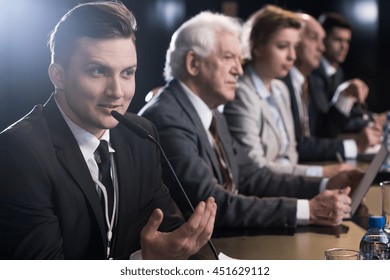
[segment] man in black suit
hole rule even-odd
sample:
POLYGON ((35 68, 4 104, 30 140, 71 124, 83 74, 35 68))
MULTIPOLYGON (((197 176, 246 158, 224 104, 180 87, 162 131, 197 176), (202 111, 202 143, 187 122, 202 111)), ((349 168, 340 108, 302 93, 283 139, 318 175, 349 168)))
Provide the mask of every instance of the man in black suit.
MULTIPOLYGON (((136 26, 135 18, 124 5, 116 2, 100 2, 79 5, 66 14, 51 33, 50 42, 52 57, 49 74, 56 90, 44 106, 38 105, 26 116, 0 134, 0 175, 2 179, 0 189, 0 259, 100 259, 113 258, 128 259, 130 255, 147 259, 176 259, 187 258, 201 248, 210 238, 213 228, 216 206, 212 198, 200 203, 186 224, 161 179, 160 156, 156 146, 141 139, 121 125, 110 115, 112 110, 125 113, 134 94, 137 62, 134 33, 136 26), (101 145, 105 145, 105 151, 100 149, 101 145)), ((129 114, 129 118, 142 124, 156 138, 158 133, 150 122, 138 116, 129 114)))
POLYGON ((345 81, 344 72, 341 65, 345 60, 348 53, 352 34, 352 27, 347 20, 339 14, 330 12, 320 15, 319 20, 326 33, 324 41, 325 50, 319 67, 312 72, 309 76, 310 86, 310 97, 314 101, 310 104, 313 106, 312 111, 314 122, 312 131, 314 135, 321 137, 335 137, 342 133, 357 133, 372 122, 378 122, 381 127, 386 119, 386 114, 375 115, 367 109, 366 100, 369 89, 365 82, 357 78, 352 79, 345 81))
MULTIPOLYGON (((216 109, 221 105, 234 99, 238 78, 242 73, 241 63, 240 26, 233 18, 208 12, 203 12, 183 24, 173 35, 167 54, 165 69, 166 86, 138 113, 154 122, 159 132, 161 143, 182 184, 193 204, 210 196, 214 197, 218 206, 216 227, 292 228, 304 224, 338 225, 350 212, 349 186, 340 193, 332 187, 354 185, 353 181, 361 178, 353 172, 343 173, 327 181, 317 178, 296 177, 285 175, 276 175, 266 168, 260 168, 238 149, 229 133, 225 117, 216 109), (331 189, 322 190, 326 187, 331 189)), ((184 199, 179 192, 170 191, 182 210, 188 215, 188 210, 184 199)), ((163 178, 170 186, 174 183, 167 166, 163 166, 163 178)))
MULTIPOLYGON (((287 76, 282 79, 286 84, 289 90, 291 99, 291 106, 294 119, 295 134, 298 146, 299 160, 304 161, 335 160, 337 152, 345 158, 356 158, 357 154, 363 152, 369 147, 380 143, 380 139, 382 132, 381 126, 366 127, 354 139, 339 140, 328 138, 318 138, 312 135, 311 132, 316 122, 314 114, 312 113, 313 103, 318 101, 310 94, 312 86, 311 80, 307 78, 310 73, 319 66, 320 60, 324 51, 323 39, 325 38, 325 33, 319 22, 314 18, 306 14, 299 14, 305 23, 301 35, 301 39, 297 47, 296 52, 297 58, 294 65, 287 76)), ((328 125, 339 125, 336 123, 331 123, 328 125)))

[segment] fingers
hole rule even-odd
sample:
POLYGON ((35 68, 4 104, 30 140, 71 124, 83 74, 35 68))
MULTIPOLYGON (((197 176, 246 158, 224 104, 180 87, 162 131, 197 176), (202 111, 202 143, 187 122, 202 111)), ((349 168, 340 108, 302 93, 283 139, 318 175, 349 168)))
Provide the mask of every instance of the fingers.
POLYGON ((350 193, 351 189, 350 187, 346 187, 348 188, 343 189, 338 196, 335 207, 332 211, 330 216, 330 220, 331 219, 338 224, 340 224, 344 218, 348 218, 350 217, 351 209, 351 200, 349 196, 347 195, 350 193))
POLYGON ((381 143, 381 138, 383 133, 383 129, 377 124, 373 124, 372 126, 368 126, 366 127, 359 133, 357 138, 355 138, 356 143, 358 147, 359 152, 364 152, 366 148, 376 145, 381 143))
POLYGON ((355 167, 350 164, 344 163, 337 163, 339 164, 334 164, 328 165, 323 167, 323 177, 327 177, 329 178, 335 176, 340 173, 344 171, 347 171, 355 169, 353 168, 355 167))
POLYGON ((188 256, 193 254, 197 252, 200 248, 204 246, 211 237, 214 227, 217 206, 213 198, 208 198, 206 202, 200 202, 195 209, 194 213, 190 217, 186 223, 176 230, 175 229, 174 233, 176 237, 175 247, 176 245, 175 251, 179 252, 183 256, 188 256))
POLYGON ((348 93, 351 97, 352 96, 356 97, 359 102, 360 103, 364 103, 368 95, 368 93, 369 89, 366 83, 359 79, 354 79, 350 81, 350 84, 348 88, 348 93))
POLYGON ((344 189, 340 190, 327 190, 322 193, 318 195, 313 199, 309 201, 310 209, 310 222, 314 224, 325 225, 330 225, 334 226, 340 224, 344 218, 346 218, 350 216, 351 209, 350 205, 352 201, 348 195, 351 190, 349 186, 344 189))
POLYGON ((199 238, 203 239, 205 238, 209 239, 213 230, 214 226, 215 219, 216 213, 216 204, 214 198, 210 197, 204 202, 199 203, 194 212, 191 216, 187 223, 188 224, 187 231, 188 229, 188 234, 197 239, 199 238))
POLYGON ((141 238, 148 240, 154 237, 154 236, 158 229, 160 225, 163 220, 163 214, 161 210, 159 209, 155 209, 152 213, 148 220, 148 221, 143 228, 141 232, 141 238))
POLYGON ((355 171, 352 170, 350 171, 343 171, 334 176, 335 177, 330 178, 327 184, 326 188, 330 190, 335 189, 339 190, 337 189, 343 188, 347 186, 351 185, 352 179, 353 179, 355 175, 351 174, 355 171))
POLYGON ((159 209, 155 209, 141 232, 141 245, 143 258, 148 259, 185 259, 197 252, 210 238, 213 231, 216 213, 216 205, 214 198, 210 198, 205 202, 200 202, 187 222, 175 230, 167 233, 159 232, 158 229, 163 219, 163 212, 159 209))
POLYGON ((348 187, 340 189, 339 192, 340 193, 348 196, 349 195, 351 191, 351 187, 348 186, 348 187))
POLYGON ((381 141, 382 131, 381 129, 375 126, 371 127, 367 127, 366 134, 367 138, 368 146, 372 146, 378 144, 380 144, 381 141))
POLYGON ((198 229, 198 243, 202 243, 206 240, 210 240, 214 227, 214 226, 216 215, 217 206, 215 202, 214 198, 210 198, 206 201, 206 205, 205 214, 202 220, 198 229))

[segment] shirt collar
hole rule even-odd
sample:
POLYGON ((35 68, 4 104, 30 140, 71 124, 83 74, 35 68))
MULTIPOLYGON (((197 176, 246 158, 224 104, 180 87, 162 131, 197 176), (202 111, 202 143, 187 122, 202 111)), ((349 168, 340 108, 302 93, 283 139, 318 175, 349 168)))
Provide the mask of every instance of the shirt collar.
POLYGON ((209 128, 212 120, 213 115, 211 110, 203 100, 191 91, 183 82, 179 80, 179 83, 188 97, 190 101, 194 107, 197 113, 200 118, 203 125, 207 132, 209 128))
POLYGON ((337 70, 334 66, 333 67, 327 59, 323 57, 321 60, 321 64, 323 67, 327 76, 330 77, 336 73, 337 71, 337 70))
MULTIPOLYGON (((257 74, 253 68, 252 66, 248 66, 249 73, 253 83, 256 91, 258 95, 259 95, 261 99, 266 99, 271 96, 271 94, 266 87, 261 79, 257 74)), ((272 83, 271 85, 271 91, 272 89, 272 83)))
POLYGON ((294 87, 301 88, 303 86, 305 79, 304 75, 294 66, 290 69, 290 74, 292 82, 294 86, 294 87))
MULTIPOLYGON (((101 140, 105 140, 110 144, 110 130, 106 129, 101 138, 101 139, 96 138, 94 135, 82 128, 71 120, 69 118, 62 109, 56 99, 56 95, 54 95, 55 101, 65 121, 68 125, 78 144, 85 160, 87 161, 90 158, 94 156, 94 153, 99 145, 101 140)), ((109 145, 109 152, 111 153, 116 151, 109 145)))

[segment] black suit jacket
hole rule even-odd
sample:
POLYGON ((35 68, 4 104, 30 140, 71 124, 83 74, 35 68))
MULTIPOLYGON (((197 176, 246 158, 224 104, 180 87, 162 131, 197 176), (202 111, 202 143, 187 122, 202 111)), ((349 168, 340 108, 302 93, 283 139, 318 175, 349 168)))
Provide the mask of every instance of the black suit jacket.
MULTIPOLYGON (((154 122, 160 135, 161 143, 177 175, 193 204, 205 199, 210 196, 215 197, 218 207, 215 227, 294 227, 296 223, 296 199, 292 197, 310 198, 318 194, 320 178, 313 178, 297 177, 285 175, 276 175, 266 168, 259 169, 257 165, 238 149, 229 133, 226 121, 222 114, 215 112, 219 136, 231 167, 234 181, 239 191, 238 195, 225 190, 222 185, 222 177, 216 156, 210 144, 207 134, 195 109, 177 80, 173 80, 164 87, 160 94, 154 97, 139 113, 154 122)), ((184 213, 189 214, 187 205, 180 193, 171 190, 172 195, 184 213)), ((163 176, 168 185, 173 185, 173 181, 168 170, 165 165, 163 176)))
MULTIPOLYGON (((335 155, 338 151, 342 155, 344 155, 344 149, 343 144, 341 140, 331 139, 312 137, 305 137, 301 131, 300 118, 297 101, 291 79, 290 74, 287 75, 287 76, 281 79, 287 86, 290 94, 291 102, 291 106, 294 122, 295 134, 296 138, 299 157, 299 162, 306 161, 333 160, 337 159, 335 155)), ((309 108, 312 108, 311 104, 313 101, 309 98, 309 108)), ((309 109, 309 118, 311 114, 309 109)))
MULTIPOLYGON (((0 134, 0 176, 1 180, 0 191, 0 258, 5 259, 105 259, 106 238, 105 221, 96 188, 77 142, 58 109, 52 97, 45 106, 38 105, 24 118, 0 134)), ((168 192, 161 180, 159 153, 154 145, 141 139, 120 125, 110 131, 112 145, 114 149, 119 183, 119 208, 112 250, 114 258, 129 258, 130 254, 140 248, 140 232, 153 210, 158 206, 163 210, 165 217, 161 231, 171 230, 180 225, 183 221, 168 192)), ((146 120, 134 115, 129 117, 139 119, 150 132, 157 137, 154 127, 146 120)))
POLYGON ((335 138, 341 133, 354 133, 358 132, 367 125, 369 119, 365 120, 361 111, 356 105, 353 106, 349 116, 348 117, 342 114, 331 102, 334 94, 337 88, 344 80, 344 74, 340 66, 338 67, 336 72, 332 78, 329 78, 326 73, 322 63, 321 63, 319 68, 315 69, 308 77, 309 84, 310 108, 311 131, 313 135, 320 137, 326 137, 335 138))

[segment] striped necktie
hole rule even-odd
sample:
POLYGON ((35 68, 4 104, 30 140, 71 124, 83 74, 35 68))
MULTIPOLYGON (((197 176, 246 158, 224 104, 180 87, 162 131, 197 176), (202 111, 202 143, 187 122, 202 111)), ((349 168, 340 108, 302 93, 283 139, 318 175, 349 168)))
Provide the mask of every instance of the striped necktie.
POLYGON ((236 190, 233 179, 232 173, 227 162, 223 148, 219 138, 218 133, 216 121, 214 116, 213 116, 211 124, 209 128, 209 130, 212 136, 213 140, 213 147, 218 159, 219 164, 221 172, 223 176, 224 183, 225 189, 229 191, 229 192, 233 192, 236 190))

